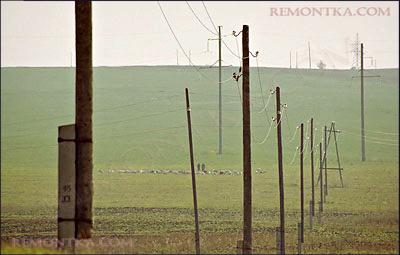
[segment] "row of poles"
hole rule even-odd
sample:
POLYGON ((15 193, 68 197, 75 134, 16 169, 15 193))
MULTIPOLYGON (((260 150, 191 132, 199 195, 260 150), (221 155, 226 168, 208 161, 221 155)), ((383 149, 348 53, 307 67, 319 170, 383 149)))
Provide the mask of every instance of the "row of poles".
MULTIPOLYGON (((242 32, 243 61, 242 82, 242 100, 243 122, 243 241, 237 241, 243 254, 252 254, 252 186, 251 163, 250 97, 249 70, 249 28, 244 24, 242 32)), ((275 120, 277 124, 278 173, 279 177, 280 225, 277 229, 277 248, 280 254, 285 254, 285 218, 284 195, 283 159, 282 146, 281 115, 280 87, 275 87, 276 101, 276 116, 275 120)), ((195 171, 191 122, 191 112, 188 87, 185 90, 189 145, 193 200, 195 228, 195 244, 196 254, 200 254, 200 234, 199 226, 195 171)), ((304 126, 303 122, 300 126, 300 198, 301 220, 298 225, 299 231, 299 244, 304 243, 304 141, 304 126)), ((319 144, 320 155, 319 174, 320 191, 319 212, 319 217, 323 210, 323 203, 326 199, 328 193, 327 184, 327 164, 326 155, 327 145, 326 140, 327 134, 325 126, 324 145, 324 152, 322 152, 322 143, 319 144), (325 169, 325 175, 323 179, 323 169, 325 169)), ((314 215, 315 204, 314 175, 314 123, 312 117, 310 122, 311 128, 311 182, 312 190, 310 204, 310 223, 312 227, 312 218, 314 215)))

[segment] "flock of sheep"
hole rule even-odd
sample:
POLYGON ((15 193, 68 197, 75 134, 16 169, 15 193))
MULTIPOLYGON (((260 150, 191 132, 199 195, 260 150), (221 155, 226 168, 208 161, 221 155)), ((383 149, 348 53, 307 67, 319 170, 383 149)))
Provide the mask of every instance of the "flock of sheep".
MULTIPOLYGON (((186 170, 132 170, 126 169, 112 170, 114 169, 106 170, 100 169, 99 172, 102 173, 119 173, 140 174, 190 174, 190 171, 186 170)), ((203 175, 242 175, 242 171, 234 170, 218 170, 212 169, 214 170, 206 170, 196 171, 196 174, 203 175)), ((258 168, 255 172, 257 174, 261 174, 266 173, 266 171, 262 169, 258 168)))

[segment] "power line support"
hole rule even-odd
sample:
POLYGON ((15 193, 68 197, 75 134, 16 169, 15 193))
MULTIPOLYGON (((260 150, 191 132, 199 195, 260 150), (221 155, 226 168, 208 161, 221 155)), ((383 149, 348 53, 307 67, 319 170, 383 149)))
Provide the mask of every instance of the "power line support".
POLYGON ((91 238, 92 221, 93 185, 92 181, 93 163, 92 155, 93 153, 92 140, 92 114, 93 112, 92 97, 92 8, 91 1, 75 1, 75 21, 76 53, 76 121, 76 189, 75 238, 80 239, 91 238))
POLYGON ((200 254, 200 241, 199 228, 198 217, 197 196, 196 186, 195 171, 194 163, 193 144, 192 137, 191 116, 191 111, 190 107, 188 90, 189 89, 185 88, 186 102, 187 117, 188 127, 189 149, 190 155, 191 175, 192 179, 192 186, 193 198, 194 208, 195 230, 195 244, 196 254, 200 254))
POLYGON ((250 88, 249 65, 249 29, 248 25, 243 25, 242 35, 243 69, 243 83, 242 88, 243 106, 243 172, 244 190, 243 199, 244 197, 243 206, 244 213, 243 240, 243 254, 251 254, 252 246, 252 189, 251 166, 251 142, 250 119, 250 88))
POLYGON ((291 62, 292 59, 291 54, 291 50, 290 52, 290 70, 292 67, 292 60, 291 62))
POLYGON ((361 155, 362 161, 365 161, 366 160, 365 149, 365 139, 364 112, 364 64, 363 57, 364 59, 363 47, 363 43, 361 43, 361 75, 360 73, 361 79, 361 155))
POLYGON ((222 70, 221 65, 222 59, 222 55, 221 48, 222 50, 221 43, 222 39, 221 38, 221 26, 218 26, 218 32, 219 52, 219 80, 218 84, 219 90, 219 148, 218 153, 221 154, 222 154, 222 70))
POLYGON ((311 187, 312 191, 311 196, 311 209, 312 207, 311 213, 314 218, 315 214, 314 212, 315 210, 315 196, 314 177, 314 151, 313 153, 314 145, 314 131, 313 118, 311 118, 310 123, 311 127, 310 142, 310 147, 311 153, 310 151, 311 165, 311 187))
POLYGON ((285 254, 285 220, 284 197, 284 180, 283 171, 282 148, 281 125, 281 116, 280 93, 280 88, 276 86, 276 110, 277 132, 277 137, 278 157, 278 161, 279 183, 280 206, 280 254, 285 254))
POLYGON ((323 210, 324 195, 323 194, 323 174, 322 170, 323 168, 322 163, 323 165, 322 152, 322 143, 319 143, 319 167, 320 185, 320 199, 319 204, 320 204, 319 208, 319 212, 322 212, 323 210))
POLYGON ((323 161, 324 165, 325 181, 324 190, 325 190, 324 194, 325 198, 324 200, 326 203, 326 197, 328 194, 328 188, 327 171, 327 128, 328 127, 324 126, 324 154, 323 161))
POLYGON ((300 138, 300 203, 301 215, 300 232, 300 239, 301 243, 304 243, 304 188, 303 169, 304 149, 304 127, 303 123, 301 123, 300 132, 301 133, 300 138))

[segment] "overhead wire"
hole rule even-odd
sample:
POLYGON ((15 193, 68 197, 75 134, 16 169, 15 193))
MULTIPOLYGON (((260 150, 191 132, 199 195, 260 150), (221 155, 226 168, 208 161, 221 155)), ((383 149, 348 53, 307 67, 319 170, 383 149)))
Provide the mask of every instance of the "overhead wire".
POLYGON ((193 9, 188 2, 189 1, 185 1, 187 5, 195 17, 202 26, 208 31, 214 35, 218 35, 218 34, 209 29, 201 20, 197 15, 193 9))
POLYGON ((182 45, 178 39, 169 21, 168 20, 164 11, 162 8, 162 7, 158 0, 157 3, 167 24, 173 36, 181 49, 185 56, 188 60, 190 65, 194 67, 197 72, 202 76, 206 78, 207 80, 211 80, 206 76, 199 70, 197 66, 194 65, 190 58, 187 54, 182 45))

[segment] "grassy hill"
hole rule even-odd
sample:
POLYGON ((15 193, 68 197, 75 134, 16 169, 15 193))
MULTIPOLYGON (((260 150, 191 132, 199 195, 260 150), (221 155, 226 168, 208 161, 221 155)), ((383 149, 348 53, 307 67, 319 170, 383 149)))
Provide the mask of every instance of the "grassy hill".
MULTIPOLYGON (((240 99, 236 82, 231 80, 223 84, 223 156, 217 156, 218 136, 218 89, 217 82, 218 68, 201 69, 202 76, 192 67, 100 67, 94 69, 94 156, 95 168, 137 168, 158 169, 188 168, 187 132, 184 99, 184 87, 190 88, 196 160, 205 163, 210 168, 241 168, 242 142, 241 120, 242 116, 240 99)), ((270 118, 275 116, 275 95, 271 96, 268 107, 268 113, 260 112, 264 107, 263 102, 268 100, 270 86, 277 85, 281 86, 282 102, 288 105, 283 121, 284 159, 290 163, 299 141, 298 136, 289 144, 297 125, 314 117, 316 124, 316 144, 321 140, 321 128, 335 120, 337 128, 341 130, 339 149, 344 162, 357 162, 360 157, 360 87, 358 78, 351 79, 358 74, 352 71, 327 70, 323 71, 268 68, 259 68, 263 96, 258 82, 257 69, 251 68, 253 166, 267 169, 276 163, 276 129, 272 128, 270 135, 264 144, 259 144, 265 137, 270 126, 270 118)), ((74 68, 1 68, 2 169, 54 169, 57 165, 57 126, 74 122, 74 68)), ((367 158, 373 161, 392 161, 397 159, 397 136, 383 133, 398 133, 398 70, 369 70, 366 74, 380 74, 383 78, 367 78, 365 84, 367 144, 367 158)), ((223 80, 229 79, 236 68, 227 67, 223 69, 223 80)))
MULTIPOLYGON (((281 103, 289 105, 283 113, 283 135, 287 252, 295 254, 299 216, 298 157, 295 152, 299 142, 299 132, 295 133, 297 125, 313 117, 315 121, 315 144, 321 142, 322 128, 334 121, 341 132, 338 139, 345 186, 341 189, 337 174, 329 171, 329 190, 321 224, 315 223, 313 230, 308 229, 308 202, 310 198, 310 172, 309 147, 306 148, 305 171, 306 225, 304 253, 398 253, 398 129, 399 83, 398 70, 367 70, 365 74, 380 74, 382 78, 368 78, 365 82, 365 105, 367 137, 367 162, 360 162, 360 84, 355 71, 331 70, 302 70, 270 68, 260 68, 261 92, 257 69, 251 68, 252 163, 254 172, 259 168, 266 170, 264 174, 253 174, 253 228, 255 253, 275 253, 275 229, 279 220, 279 210, 276 143, 276 130, 273 126, 267 140, 262 143, 270 127, 270 118, 275 115, 275 95, 269 97, 268 114, 262 111, 272 85, 281 86, 281 103)), ((100 67, 94 69, 94 237, 125 237, 134 239, 135 248, 128 252, 151 253, 194 253, 191 184, 189 175, 173 175, 101 173, 99 169, 189 169, 189 163, 184 88, 189 87, 191 97, 195 161, 206 163, 208 169, 242 169, 242 119, 240 98, 236 82, 229 80, 223 84, 223 155, 217 155, 218 141, 218 69, 201 69, 201 74, 191 67, 100 67)), ((14 237, 55 237, 57 232, 57 126, 74 122, 74 68, 1 68, 1 231, 3 240, 14 237)), ((202 248, 203 253, 236 253, 236 242, 242 238, 242 176, 217 175, 198 175, 199 214, 202 248)), ((227 80, 238 68, 224 67, 222 80, 227 80)), ((335 166, 335 153, 332 145, 328 151, 328 165, 335 166)), ((117 246, 103 250, 96 246, 92 252, 121 252, 121 247, 117 246)), ((15 252, 2 243, 2 253, 15 252)))

